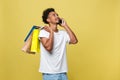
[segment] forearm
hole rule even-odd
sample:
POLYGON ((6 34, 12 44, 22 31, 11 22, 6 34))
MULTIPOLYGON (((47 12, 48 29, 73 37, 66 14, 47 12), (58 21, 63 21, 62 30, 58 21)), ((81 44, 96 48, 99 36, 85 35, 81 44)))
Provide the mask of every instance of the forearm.
POLYGON ((68 25, 65 25, 64 27, 68 34, 70 38, 70 43, 75 44, 78 42, 78 41, 75 34, 74 33, 70 28, 68 25))

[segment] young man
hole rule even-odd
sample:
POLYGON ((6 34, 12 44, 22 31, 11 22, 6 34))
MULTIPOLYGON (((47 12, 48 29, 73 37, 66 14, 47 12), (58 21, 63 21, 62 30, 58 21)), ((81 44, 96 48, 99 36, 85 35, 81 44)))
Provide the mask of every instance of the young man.
POLYGON ((41 52, 40 67, 39 71, 43 74, 43 80, 68 80, 67 77, 67 70, 68 72, 67 68, 66 53, 66 45, 67 43, 72 44, 76 44, 78 41, 75 35, 68 25, 67 24, 64 19, 59 18, 58 14, 57 14, 53 8, 49 8, 45 10, 44 10, 42 18, 44 23, 48 24, 48 26, 46 26, 40 31, 39 38, 41 42, 40 47, 41 45, 40 49, 41 47, 41 52), (57 26, 58 24, 66 30, 58 30, 57 26), (62 21, 60 24, 60 20, 62 21))

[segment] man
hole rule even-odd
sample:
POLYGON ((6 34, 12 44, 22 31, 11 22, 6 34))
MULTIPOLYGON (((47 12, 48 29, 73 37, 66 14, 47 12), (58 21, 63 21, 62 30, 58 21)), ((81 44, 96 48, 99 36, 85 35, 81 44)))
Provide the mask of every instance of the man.
POLYGON ((67 24, 64 19, 59 18, 58 14, 57 14, 53 8, 49 8, 45 10, 44 10, 42 18, 44 23, 48 24, 48 26, 46 26, 40 31, 39 38, 41 42, 40 47, 41 45, 41 51, 40 68, 39 70, 42 74, 43 72, 43 80, 68 80, 67 77, 67 70, 68 72, 67 68, 66 53, 66 45, 67 43, 72 44, 76 44, 78 41, 75 35, 68 25, 67 24), (58 30, 57 24, 58 25, 59 25, 65 29, 66 30, 58 30), (60 20, 62 21, 60 24, 60 20))

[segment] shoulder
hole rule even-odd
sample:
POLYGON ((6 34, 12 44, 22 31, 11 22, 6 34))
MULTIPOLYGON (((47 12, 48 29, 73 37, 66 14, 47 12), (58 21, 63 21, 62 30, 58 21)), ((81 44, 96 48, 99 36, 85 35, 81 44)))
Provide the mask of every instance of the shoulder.
POLYGON ((65 34, 67 32, 64 30, 59 30, 59 33, 61 33, 65 34))
POLYGON ((47 32, 45 29, 41 29, 40 32, 47 32))
POLYGON ((43 29, 39 31, 41 32, 39 33, 48 34, 50 33, 43 29))
POLYGON ((59 30, 59 33, 66 37, 67 36, 69 36, 66 30, 59 30))
POLYGON ((39 36, 40 37, 44 37, 48 38, 49 36, 49 32, 45 31, 47 30, 42 29, 41 31, 40 29, 39 36))

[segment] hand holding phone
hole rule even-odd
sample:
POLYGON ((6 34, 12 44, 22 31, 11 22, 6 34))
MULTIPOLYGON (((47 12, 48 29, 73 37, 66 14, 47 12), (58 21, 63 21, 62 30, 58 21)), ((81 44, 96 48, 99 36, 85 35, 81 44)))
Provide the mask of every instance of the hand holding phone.
POLYGON ((60 17, 59 22, 58 24, 63 27, 66 26, 67 26, 67 25, 66 21, 62 18, 61 19, 60 17))

